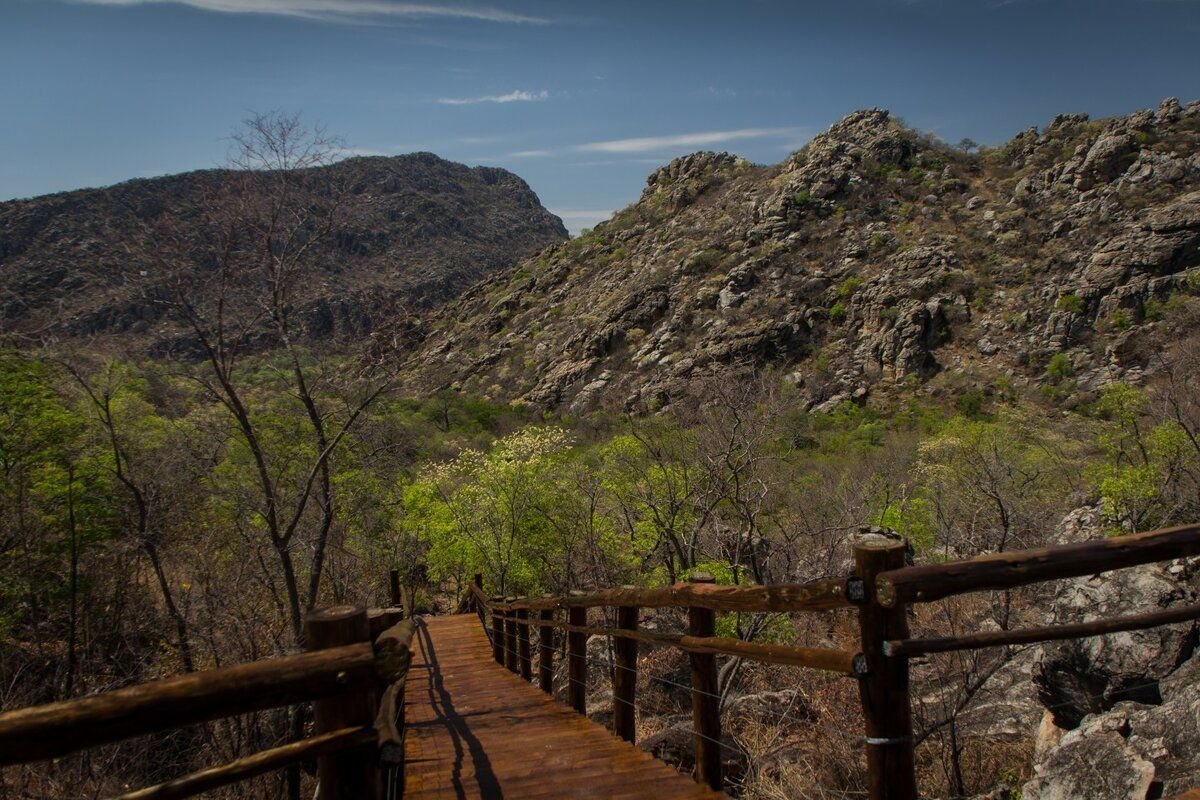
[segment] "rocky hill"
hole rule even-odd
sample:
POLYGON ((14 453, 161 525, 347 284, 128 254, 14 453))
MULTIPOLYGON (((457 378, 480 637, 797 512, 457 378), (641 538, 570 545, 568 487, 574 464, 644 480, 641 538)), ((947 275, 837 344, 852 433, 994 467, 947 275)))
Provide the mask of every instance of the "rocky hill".
MULTIPOLYGON (((381 300, 398 299, 408 307, 432 307, 481 279, 512 266, 517 260, 567 237, 561 221, 543 208, 534 192, 517 176, 499 168, 471 168, 424 153, 403 156, 348 159, 328 167, 330 180, 349 183, 345 217, 320 256, 324 273, 305 298, 310 331, 323 335, 339 330, 362 331, 370 328, 372 308, 387 306, 381 300)), ((107 188, 83 190, 0 203, 0 331, 70 337, 139 334, 150 341, 171 335, 158 324, 163 310, 153 302, 155 273, 130 252, 129 243, 160 217, 222 191, 235 173, 213 170, 128 182, 107 188)))
POLYGON ((771 369, 799 388, 810 408, 910 386, 937 392, 1014 382, 1079 396, 1111 378, 1139 379, 1187 295, 1200 290, 1200 233, 1200 103, 1168 99, 1157 109, 1099 121, 1080 114, 1059 115, 1042 130, 1028 129, 1002 146, 968 154, 914 131, 882 109, 850 113, 778 166, 762 167, 723 153, 695 153, 653 172, 639 201, 577 239, 544 250, 503 276, 483 282, 433 319, 415 359, 432 384, 453 384, 549 408, 654 410, 686 397, 694 383, 750 366, 771 369))

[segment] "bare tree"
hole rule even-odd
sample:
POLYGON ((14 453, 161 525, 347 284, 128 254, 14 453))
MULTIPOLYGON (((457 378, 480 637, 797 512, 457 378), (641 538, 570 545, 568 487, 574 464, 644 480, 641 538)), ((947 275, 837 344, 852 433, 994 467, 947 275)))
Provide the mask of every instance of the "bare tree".
MULTIPOLYGON (((369 343, 361 350, 328 348, 306 335, 304 312, 329 274, 337 231, 347 222, 358 177, 352 164, 331 168, 345 148, 321 128, 305 126, 298 114, 269 113, 252 116, 233 136, 228 169, 214 174, 193 199, 147 223, 130 250, 135 261, 148 264, 146 286, 180 332, 173 353, 184 376, 197 382, 206 394, 227 412, 233 431, 231 441, 247 472, 213 483, 212 491, 223 492, 235 514, 234 527, 246 547, 245 556, 260 565, 262 589, 276 599, 288 621, 292 646, 302 644, 303 617, 320 599, 328 554, 337 533, 338 503, 332 460, 375 400, 390 386, 391 379, 369 343), (268 397, 259 390, 266 375, 273 385, 268 397)), ((292 712, 287 726, 293 738, 302 732, 303 716, 292 712)), ((288 773, 288 795, 299 796, 299 773, 288 773)))
POLYGON ((331 240, 348 213, 355 176, 351 168, 328 169, 342 150, 340 141, 302 123, 299 116, 275 113, 253 116, 233 137, 230 174, 182 211, 159 219, 141 244, 169 288, 159 300, 186 330, 179 349, 201 356, 206 369, 188 372, 228 412, 249 455, 257 499, 253 513, 276 554, 294 641, 301 639, 303 613, 317 603, 338 505, 329 462, 346 436, 390 382, 377 362, 351 356, 335 358, 304 338, 302 314, 310 290, 323 280, 331 240), (291 432, 299 438, 283 448, 271 441, 272 412, 253 396, 247 372, 266 366, 300 408, 305 423, 291 432), (269 359, 253 357, 272 346, 276 349, 269 359))

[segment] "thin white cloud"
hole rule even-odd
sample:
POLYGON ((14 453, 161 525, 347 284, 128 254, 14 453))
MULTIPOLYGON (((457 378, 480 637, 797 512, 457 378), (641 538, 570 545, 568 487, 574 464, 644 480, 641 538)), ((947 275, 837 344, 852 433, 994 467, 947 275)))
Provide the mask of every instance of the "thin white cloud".
POLYGON ((457 106, 462 105, 470 105, 484 103, 495 103, 502 104, 516 102, 529 102, 542 101, 549 98, 549 92, 545 90, 536 91, 515 90, 501 95, 492 95, 469 98, 439 98, 436 102, 440 104, 457 106))
POLYGON ((554 155, 553 151, 545 149, 533 149, 513 152, 508 154, 508 158, 534 158, 549 157, 554 155))
POLYGON ((703 95, 726 98, 737 98, 738 92, 732 88, 718 87, 710 85, 705 90, 698 92, 693 92, 694 95, 703 95))
POLYGON ((734 130, 701 132, 666 136, 640 137, 634 138, 592 142, 575 146, 571 149, 581 152, 624 153, 638 153, 665 150, 683 147, 698 147, 714 145, 741 140, 795 136, 798 132, 796 128, 746 128, 734 130))
POLYGON ((177 4, 218 13, 242 13, 279 15, 326 21, 362 21, 405 18, 412 19, 447 18, 500 23, 527 24, 548 24, 550 20, 487 6, 453 5, 421 3, 391 2, 387 0, 69 0, 81 4, 124 7, 155 4, 177 4))

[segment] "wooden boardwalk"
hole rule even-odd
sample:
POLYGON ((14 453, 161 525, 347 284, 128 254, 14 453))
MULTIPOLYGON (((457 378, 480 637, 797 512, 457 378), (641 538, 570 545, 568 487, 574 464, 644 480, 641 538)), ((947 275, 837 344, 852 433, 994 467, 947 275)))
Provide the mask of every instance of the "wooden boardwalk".
POLYGON ((724 797, 614 736, 611 732, 562 705, 494 662, 491 648, 477 616, 472 614, 427 618, 417 628, 412 664, 405 693, 405 798, 483 798, 487 800, 534 798, 719 798, 724 797))

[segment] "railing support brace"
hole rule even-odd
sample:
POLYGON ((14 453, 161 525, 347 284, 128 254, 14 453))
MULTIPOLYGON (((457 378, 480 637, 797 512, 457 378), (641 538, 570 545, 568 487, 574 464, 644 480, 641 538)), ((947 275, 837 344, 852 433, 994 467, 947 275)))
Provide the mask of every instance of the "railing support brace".
MULTIPOLYGON (((724 783, 722 777, 720 702, 715 655, 708 653, 688 653, 691 667, 692 712, 696 749, 696 780, 720 792, 724 783)), ((688 631, 691 636, 710 637, 715 635, 715 611, 691 605, 688 609, 688 631)), ((708 574, 697 573, 689 578, 689 582, 711 584, 716 580, 708 574)))
MULTIPOLYGON (((539 687, 547 694, 553 695, 553 679, 554 669, 553 664, 554 646, 554 628, 548 624, 539 625, 539 687)), ((539 612, 539 620, 545 623, 552 622, 554 617, 554 611, 547 609, 539 612)))
MULTIPOLYGON (((580 714, 586 714, 587 664, 586 657, 587 634, 570 630, 567 635, 568 653, 568 704, 580 714)), ((568 612, 568 625, 585 627, 587 623, 587 609, 583 607, 569 607, 568 612)))
MULTIPOLYGON (((507 669, 515 674, 519 672, 518 659, 518 628, 515 611, 509 611, 504 614, 505 632, 505 665, 507 669)), ((516 598, 508 598, 506 602, 512 602, 516 598)))
POLYGON ((506 649, 505 634, 505 629, 502 611, 493 609, 492 614, 492 632, 493 654, 495 662, 502 666, 505 664, 505 653, 506 649))
POLYGON ((528 614, 528 609, 519 609, 516 613, 516 621, 520 675, 524 681, 528 682, 532 679, 530 637, 528 614))
MULTIPOLYGON (((381 779, 375 746, 368 745, 321 757, 318 761, 321 800, 381 800, 381 779)), ((304 631, 307 650, 317 650, 370 641, 370 632, 366 609, 349 606, 336 606, 311 612, 305 618, 304 631)), ((373 689, 360 691, 314 702, 315 732, 319 735, 353 727, 374 725, 376 713, 376 697, 373 689)))
MULTIPOLYGON (((636 692, 638 642, 632 639, 618 638, 614 640, 615 660, 615 667, 613 675, 613 706, 614 734, 632 744, 636 738, 635 696, 636 692)), ((618 610, 617 627, 628 630, 636 630, 638 626, 639 608, 632 606, 620 606, 618 610)))
POLYGON ((905 656, 885 657, 883 643, 890 639, 905 639, 909 636, 906 603, 899 603, 890 608, 880 605, 876 596, 876 574, 903 567, 906 549, 904 542, 886 541, 869 541, 855 546, 854 552, 858 576, 862 579, 865 595, 859 611, 863 653, 868 659, 869 673, 860 680, 860 692, 865 722, 869 796, 871 800, 917 800, 914 759, 914 745, 909 688, 909 663, 905 656))

